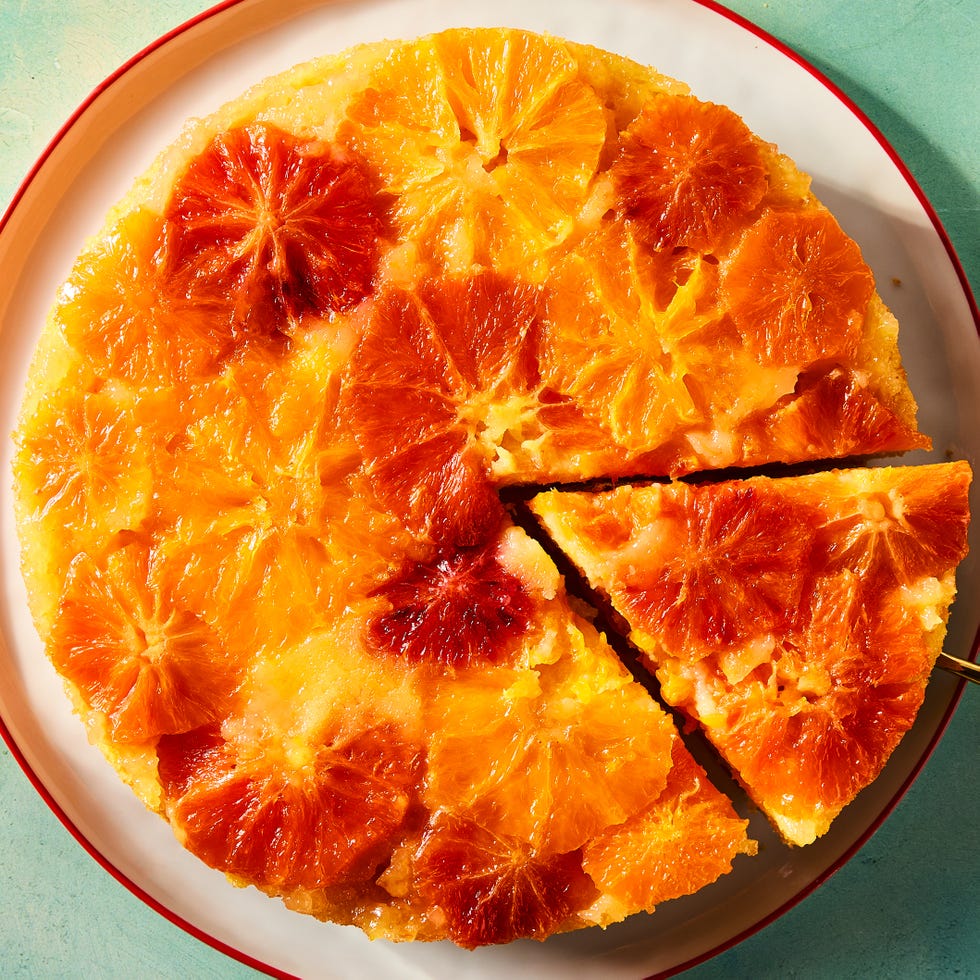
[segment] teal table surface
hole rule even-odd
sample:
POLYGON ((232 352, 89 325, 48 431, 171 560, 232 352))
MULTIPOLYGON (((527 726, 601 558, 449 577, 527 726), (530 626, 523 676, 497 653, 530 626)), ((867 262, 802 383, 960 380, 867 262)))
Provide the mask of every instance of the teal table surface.
MULTIPOLYGON (((942 741, 903 801, 853 859, 797 906, 740 945, 687 972, 695 980, 738 977, 871 978, 980 977, 980 770, 977 751, 980 728, 980 689, 967 689, 942 741)), ((980 4, 975 0, 770 0, 733 0, 727 6, 789 45, 843 89, 870 117, 903 158, 939 214, 976 294, 980 272, 980 4)), ((171 925, 103 871, 67 833, 5 749, 0 746, 0 977, 247 977, 256 973, 171 925)), ((5 208, 48 140, 94 86, 143 46, 209 6, 193 0, 0 0, 0 209, 5 208)))

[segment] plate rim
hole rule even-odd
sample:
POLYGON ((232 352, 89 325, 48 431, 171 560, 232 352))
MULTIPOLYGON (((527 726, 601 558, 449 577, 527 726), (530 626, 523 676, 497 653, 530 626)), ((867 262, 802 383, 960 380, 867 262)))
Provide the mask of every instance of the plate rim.
MULTIPOLYGON (((913 194, 940 241, 959 284, 980 341, 980 308, 956 248, 928 196, 892 143, 850 95, 798 51, 745 16, 714 0, 685 0, 718 15, 751 34, 804 70, 836 99, 876 141, 913 194)), ((220 939, 167 906, 117 867, 75 824, 34 769, 0 713, 0 737, 37 794, 71 836, 98 865, 150 909, 178 928, 233 960, 272 977, 299 980, 295 975, 276 967, 220 939)), ((786 914, 848 863, 889 817, 921 773, 943 737, 963 695, 967 682, 959 680, 943 713, 915 765, 865 831, 827 867, 782 904, 736 934, 677 965, 650 975, 646 980, 673 977, 728 951, 786 914)), ((220 0, 168 30, 138 50, 92 88, 51 137, 16 188, 0 219, 0 240, 24 197, 63 141, 100 98, 149 57, 215 17, 255 0, 220 0)), ((976 661, 980 652, 980 626, 970 644, 969 658, 976 661)))

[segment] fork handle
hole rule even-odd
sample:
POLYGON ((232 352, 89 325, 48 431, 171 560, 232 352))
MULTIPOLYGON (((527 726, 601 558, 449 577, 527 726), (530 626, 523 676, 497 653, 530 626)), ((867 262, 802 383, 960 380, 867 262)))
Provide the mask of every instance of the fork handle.
POLYGON ((937 662, 938 666, 971 682, 980 684, 980 665, 975 663, 952 656, 944 652, 940 652, 937 662))

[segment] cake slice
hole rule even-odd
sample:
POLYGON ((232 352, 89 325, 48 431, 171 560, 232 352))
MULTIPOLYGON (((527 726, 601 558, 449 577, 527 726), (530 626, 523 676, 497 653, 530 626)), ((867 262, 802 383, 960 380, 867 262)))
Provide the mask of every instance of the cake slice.
POLYGON ((919 467, 853 469, 778 479, 758 477, 738 482, 628 486, 600 493, 550 491, 534 498, 530 505, 551 536, 629 624, 630 637, 660 681, 662 698, 694 719, 786 841, 803 846, 824 833, 841 809, 875 778, 915 718, 944 636, 949 607, 955 593, 955 569, 967 551, 969 465, 960 462, 919 467))

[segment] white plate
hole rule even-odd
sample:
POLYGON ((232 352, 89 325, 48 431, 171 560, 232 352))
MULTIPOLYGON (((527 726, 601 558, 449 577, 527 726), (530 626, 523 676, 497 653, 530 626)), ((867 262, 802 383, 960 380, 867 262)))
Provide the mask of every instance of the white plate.
MULTIPOLYGON (((186 117, 207 113, 263 77, 307 58, 370 39, 411 36, 453 25, 509 25, 550 32, 620 52, 684 80, 703 98, 731 105, 759 135, 777 143, 814 177, 814 188, 863 248, 885 299, 902 321, 901 348, 920 410, 920 426, 934 439, 935 451, 905 456, 905 462, 980 457, 980 343, 971 296, 935 215, 899 160, 849 102, 799 59, 722 10, 695 0, 493 0, 363 0, 353 3, 265 0, 239 0, 212 11, 158 42, 100 87, 41 158, 0 226, 0 310, 5 356, 0 367, 2 428, 12 430, 27 363, 54 294, 86 236, 99 229, 104 214, 179 130, 186 117)), ((762 843, 760 854, 708 889, 612 928, 466 953, 448 944, 395 945, 368 941, 358 930, 322 924, 288 911, 252 890, 236 890, 178 846, 163 821, 145 811, 86 740, 31 627, 18 567, 9 482, 4 478, 0 499, 0 732, 54 811, 108 870, 169 919, 247 963, 305 977, 498 977, 510 969, 537 978, 629 978, 676 969, 736 941, 792 904, 849 857, 899 799, 941 733, 961 686, 937 671, 917 722, 877 781, 839 818, 828 835, 807 849, 787 850, 756 814, 749 830, 762 843)), ((962 602, 954 608, 946 650, 967 658, 975 647, 980 609, 962 602)), ((975 544, 958 577, 962 594, 980 593, 980 549, 975 544)), ((10 446, 3 446, 2 466, 9 474, 10 446)))

